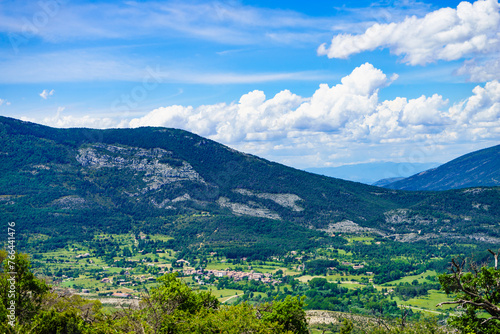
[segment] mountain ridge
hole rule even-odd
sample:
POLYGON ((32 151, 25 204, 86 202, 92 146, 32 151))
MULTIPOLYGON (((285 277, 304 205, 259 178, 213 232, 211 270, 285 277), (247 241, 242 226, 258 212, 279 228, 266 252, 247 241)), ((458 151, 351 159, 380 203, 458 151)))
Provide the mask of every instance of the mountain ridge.
POLYGON ((495 146, 471 152, 461 156, 435 168, 430 169, 416 174, 402 180, 397 181, 383 186, 390 189, 407 190, 424 190, 437 191, 475 187, 484 186, 488 187, 495 186, 500 186, 500 145, 495 146))
POLYGON ((0 116, 0 175, 0 213, 3 218, 21 222, 19 232, 48 235, 55 240, 65 240, 70 233, 79 238, 87 238, 100 231, 114 232, 147 231, 173 236, 171 243, 177 247, 194 247, 201 244, 228 250, 236 248, 251 251, 275 252, 293 247, 311 247, 327 240, 328 234, 336 231, 337 226, 350 227, 351 231, 370 229, 379 235, 403 241, 414 241, 444 238, 471 239, 480 242, 500 242, 500 232, 496 224, 500 219, 500 188, 432 193, 396 191, 309 173, 240 152, 210 140, 182 130, 150 127, 133 129, 57 129, 0 116))

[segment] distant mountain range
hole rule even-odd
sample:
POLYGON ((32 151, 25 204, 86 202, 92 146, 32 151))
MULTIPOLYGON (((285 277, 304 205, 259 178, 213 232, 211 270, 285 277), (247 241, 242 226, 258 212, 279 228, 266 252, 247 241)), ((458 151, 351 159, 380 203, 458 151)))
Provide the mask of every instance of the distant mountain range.
POLYGON ((439 163, 406 163, 384 162, 376 162, 372 163, 365 163, 346 165, 335 167, 305 168, 306 171, 322 175, 368 184, 373 184, 383 179, 396 178, 405 178, 420 172, 426 170, 439 166, 439 163))
POLYGON ((390 183, 382 186, 392 189, 407 190, 422 190, 435 191, 485 186, 483 187, 500 186, 500 145, 469 153, 453 160, 438 167, 421 172, 407 178, 390 183))
POLYGON ((375 182, 372 184, 373 186, 384 187, 394 182, 405 179, 404 177, 392 177, 394 178, 389 178, 378 180, 380 181, 375 182))
POLYGON ((72 239, 85 240, 100 232, 117 233, 161 233, 172 237, 170 246, 184 249, 206 247, 222 251, 259 252, 269 254, 294 249, 313 247, 328 241, 331 233, 374 233, 381 236, 402 241, 435 240, 500 243, 500 188, 476 188, 443 192, 411 192, 386 189, 305 172, 234 150, 218 143, 182 130, 153 127, 130 129, 57 129, 0 116, 0 216, 3 221, 15 221, 20 242, 33 244, 38 239, 41 248, 72 239))

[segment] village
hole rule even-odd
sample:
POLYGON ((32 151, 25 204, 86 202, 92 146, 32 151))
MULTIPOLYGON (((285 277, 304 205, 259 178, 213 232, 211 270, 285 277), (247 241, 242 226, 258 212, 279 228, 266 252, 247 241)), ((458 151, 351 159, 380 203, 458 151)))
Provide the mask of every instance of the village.
POLYGON ((238 271, 232 270, 204 270, 187 269, 183 270, 183 275, 197 275, 193 278, 201 285, 205 284, 205 281, 211 280, 211 276, 218 278, 224 277, 226 276, 234 281, 249 280, 254 280, 259 281, 263 283, 269 283, 274 284, 281 283, 281 280, 273 279, 272 274, 268 273, 259 273, 252 270, 249 272, 238 271))

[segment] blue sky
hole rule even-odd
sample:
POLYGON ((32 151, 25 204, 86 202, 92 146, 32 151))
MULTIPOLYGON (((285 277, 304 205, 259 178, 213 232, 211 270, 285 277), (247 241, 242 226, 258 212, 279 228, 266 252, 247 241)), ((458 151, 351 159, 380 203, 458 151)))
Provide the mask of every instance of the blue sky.
POLYGON ((379 161, 412 162, 444 162, 470 151, 498 144, 500 137, 500 14, 497 0, 484 0, 473 2, 445 1, 257 1, 89 1, 45 0, 24 2, 0 0, 0 114, 57 127, 118 127, 161 126, 181 128, 215 140, 239 150, 299 168, 332 166, 379 161))

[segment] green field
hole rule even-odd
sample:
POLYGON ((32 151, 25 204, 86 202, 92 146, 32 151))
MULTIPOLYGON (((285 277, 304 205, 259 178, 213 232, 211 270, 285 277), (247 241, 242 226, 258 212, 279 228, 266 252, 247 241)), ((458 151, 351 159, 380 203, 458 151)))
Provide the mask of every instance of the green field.
POLYGON ((393 286, 397 285, 401 283, 410 283, 410 284, 415 280, 416 280, 420 283, 436 283, 425 278, 428 276, 434 277, 438 274, 434 271, 429 270, 421 274, 416 275, 412 275, 401 278, 401 279, 385 283, 384 286, 393 286))
POLYGON ((363 243, 368 245, 372 244, 372 243, 374 239, 373 237, 363 236, 354 236, 352 237, 348 237, 347 239, 349 243, 353 243, 354 241, 359 242, 363 242, 363 243))
POLYGON ((337 281, 335 282, 342 281, 360 281, 364 278, 365 279, 370 279, 374 277, 371 274, 370 276, 361 274, 359 275, 352 275, 334 274, 325 275, 327 276, 325 277, 330 281, 337 281))
POLYGON ((345 282, 347 283, 341 283, 340 285, 343 287, 350 289, 358 289, 366 287, 367 286, 363 284, 353 283, 345 282))
POLYGON ((429 295, 417 298, 410 299, 406 301, 402 301, 397 297, 394 298, 399 304, 404 305, 409 305, 411 306, 445 313, 446 311, 454 308, 454 305, 445 305, 440 307, 436 307, 437 304, 444 301, 451 301, 452 299, 446 296, 445 292, 434 290, 430 290, 429 295))
POLYGON ((224 303, 234 296, 239 296, 243 295, 243 291, 242 290, 230 289, 222 289, 220 290, 214 290, 213 289, 212 294, 218 298, 220 302, 224 303))

